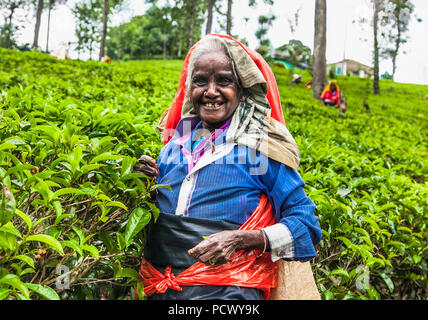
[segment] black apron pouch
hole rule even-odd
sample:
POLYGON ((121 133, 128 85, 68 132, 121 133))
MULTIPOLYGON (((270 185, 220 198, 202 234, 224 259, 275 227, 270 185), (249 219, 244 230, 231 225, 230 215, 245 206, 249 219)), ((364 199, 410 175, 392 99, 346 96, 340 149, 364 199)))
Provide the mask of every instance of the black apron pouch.
POLYGON ((166 266, 167 265, 180 268, 187 268, 194 264, 198 260, 188 255, 187 251, 195 246, 202 241, 209 235, 226 230, 237 230, 240 226, 236 224, 224 221, 219 221, 181 216, 170 214, 165 214, 161 213, 155 223, 153 223, 153 218, 148 228, 147 243, 144 252, 145 258, 153 264, 166 266))
MULTIPOLYGON (((195 246, 208 236, 215 233, 227 230, 235 230, 239 229, 240 225, 224 221, 219 221, 167 214, 161 213, 156 222, 151 221, 148 227, 147 239, 147 243, 144 249, 144 256, 159 272, 164 273, 166 266, 172 266, 172 272, 176 276, 198 261, 186 252, 195 246)), ((159 294, 154 294, 148 298, 151 300, 258 300, 263 300, 263 293, 260 289, 232 286, 224 286, 209 285, 205 286, 182 286, 183 291, 176 291, 169 288, 165 293, 159 294)))

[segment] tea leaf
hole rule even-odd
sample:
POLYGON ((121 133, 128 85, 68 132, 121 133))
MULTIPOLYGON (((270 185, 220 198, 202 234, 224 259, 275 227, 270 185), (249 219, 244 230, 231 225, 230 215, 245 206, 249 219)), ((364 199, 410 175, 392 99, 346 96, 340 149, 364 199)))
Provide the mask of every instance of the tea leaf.
POLYGON ((57 251, 62 255, 64 254, 63 249, 60 242, 54 238, 48 235, 40 234, 38 235, 31 235, 25 238, 25 242, 32 241, 37 241, 42 242, 47 244, 53 248, 57 251))

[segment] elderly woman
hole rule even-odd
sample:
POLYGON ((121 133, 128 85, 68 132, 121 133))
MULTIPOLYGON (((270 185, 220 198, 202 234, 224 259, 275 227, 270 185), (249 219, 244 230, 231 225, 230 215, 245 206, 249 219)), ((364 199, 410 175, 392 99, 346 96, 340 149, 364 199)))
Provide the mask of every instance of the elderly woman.
POLYGON ((278 259, 308 261, 316 256, 315 246, 321 239, 320 225, 314 213, 315 206, 303 190, 304 183, 297 172, 299 160, 297 145, 284 124, 276 82, 270 69, 262 57, 229 36, 209 35, 200 40, 189 52, 184 64, 178 92, 170 109, 161 122, 161 127, 165 126, 164 139, 166 144, 159 154, 158 162, 144 156, 136 169, 156 178, 158 183, 171 187, 157 189, 157 205, 161 213, 156 222, 149 229, 140 275, 146 295, 151 299, 268 299, 271 289, 277 285, 277 263, 278 259))

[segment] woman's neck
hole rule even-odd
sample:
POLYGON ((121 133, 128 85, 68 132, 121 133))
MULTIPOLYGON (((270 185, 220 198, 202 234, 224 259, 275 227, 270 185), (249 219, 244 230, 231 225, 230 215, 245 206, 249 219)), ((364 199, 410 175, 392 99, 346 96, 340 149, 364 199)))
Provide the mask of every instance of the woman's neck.
POLYGON ((202 128, 208 130, 212 133, 216 132, 214 131, 220 129, 231 119, 227 119, 227 120, 215 124, 211 124, 206 122, 202 120, 202 128))

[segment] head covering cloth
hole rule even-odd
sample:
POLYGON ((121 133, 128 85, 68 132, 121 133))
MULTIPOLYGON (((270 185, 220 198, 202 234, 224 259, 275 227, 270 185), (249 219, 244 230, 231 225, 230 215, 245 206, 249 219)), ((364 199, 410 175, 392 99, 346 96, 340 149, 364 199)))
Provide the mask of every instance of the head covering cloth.
MULTIPOLYGON (((256 150, 268 157, 297 170, 300 162, 298 146, 286 127, 280 101, 279 93, 274 74, 269 66, 260 54, 250 49, 235 39, 227 35, 211 34, 205 37, 216 37, 222 41, 232 60, 241 84, 248 94, 235 110, 225 141, 247 146, 256 150)), ((184 61, 181 73, 177 92, 170 108, 164 112, 157 129, 163 134, 164 145, 172 138, 174 129, 182 118, 196 116, 191 103, 186 94, 186 81, 190 57, 204 37, 190 49, 184 61)))
POLYGON ((325 92, 329 91, 331 90, 331 86, 333 83, 336 87, 336 90, 338 93, 340 97, 340 88, 337 81, 336 80, 332 80, 331 82, 327 84, 323 91, 321 95, 321 97, 324 96, 325 92))

